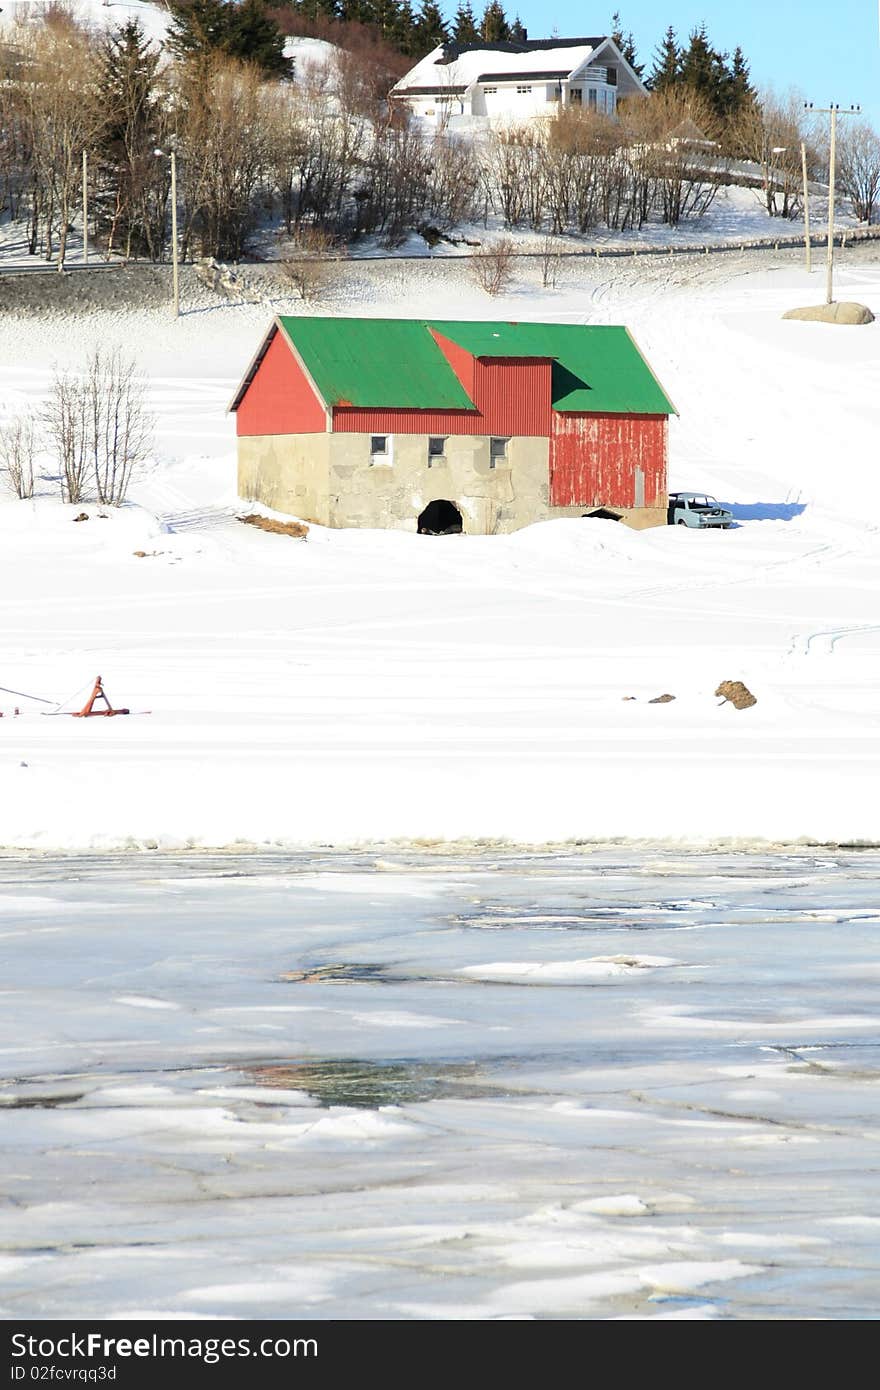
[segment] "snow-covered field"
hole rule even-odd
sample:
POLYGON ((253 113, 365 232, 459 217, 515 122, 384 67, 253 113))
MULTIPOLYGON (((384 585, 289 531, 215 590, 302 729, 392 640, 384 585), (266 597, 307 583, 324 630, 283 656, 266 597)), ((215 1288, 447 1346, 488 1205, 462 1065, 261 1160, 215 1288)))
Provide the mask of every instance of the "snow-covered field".
MULTIPOLYGON (((56 365, 76 365, 91 344, 120 342, 139 355, 158 422, 156 466, 132 490, 133 505, 81 523, 52 496, 1 502, 0 686, 61 702, 102 674, 114 703, 151 713, 93 722, 45 716, 52 706, 0 692, 0 753, 7 792, 0 804, 0 844, 37 847, 272 844, 490 838, 534 842, 615 837, 673 840, 880 840, 878 709, 880 480, 874 461, 880 416, 880 326, 849 328, 781 321, 784 308, 822 298, 821 275, 808 278, 791 254, 770 261, 732 256, 598 264, 565 261, 556 290, 541 290, 537 266, 522 269, 510 293, 494 302, 473 288, 462 266, 445 262, 346 267, 327 312, 528 318, 629 324, 681 413, 671 427, 671 486, 707 489, 732 506, 740 527, 717 535, 665 527, 640 534, 604 521, 546 522, 509 537, 422 537, 403 533, 312 530, 306 543, 261 533, 236 521, 233 424, 223 410, 275 307, 297 312, 295 303, 232 306, 186 283, 183 318, 175 324, 162 303, 75 315, 37 309, 0 316, 6 412, 39 400, 56 365), (712 692, 725 679, 745 680, 759 700, 747 711, 719 705, 712 692)), ((837 293, 880 308, 880 263, 867 250, 840 258, 837 293)))
POLYGON ((876 1318, 878 1293, 876 944, 878 853, 692 854, 593 853, 444 855, 83 856, 0 861, 0 941, 4 958, 1 1025, 0 1318, 876 1318))

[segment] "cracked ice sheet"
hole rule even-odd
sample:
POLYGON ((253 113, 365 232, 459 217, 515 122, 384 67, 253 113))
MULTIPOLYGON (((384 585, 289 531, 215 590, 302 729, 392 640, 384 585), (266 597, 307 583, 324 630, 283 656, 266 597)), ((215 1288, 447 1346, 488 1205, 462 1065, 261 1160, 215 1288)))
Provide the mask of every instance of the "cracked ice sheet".
POLYGON ((188 1316, 713 1318, 871 1316, 878 1298, 878 1226, 866 1219, 876 1167, 879 1052, 872 1018, 877 927, 866 915, 876 901, 880 855, 799 851, 777 856, 636 854, 612 850, 436 859, 400 852, 399 874, 418 883, 417 895, 386 894, 367 856, 340 855, 310 867, 301 856, 199 856, 197 869, 144 859, 3 861, 0 876, 11 898, 50 892, 64 923, 64 947, 46 952, 45 917, 9 909, 0 1033, 4 1145, 0 1166, 0 1304, 17 1316, 188 1316), (500 960, 569 988, 528 987, 528 977, 481 979, 500 960), (314 972, 347 964, 379 971, 333 978, 314 972), (499 924, 487 935, 470 927, 475 907, 499 924), (621 974, 570 970, 594 961, 620 964, 621 974))

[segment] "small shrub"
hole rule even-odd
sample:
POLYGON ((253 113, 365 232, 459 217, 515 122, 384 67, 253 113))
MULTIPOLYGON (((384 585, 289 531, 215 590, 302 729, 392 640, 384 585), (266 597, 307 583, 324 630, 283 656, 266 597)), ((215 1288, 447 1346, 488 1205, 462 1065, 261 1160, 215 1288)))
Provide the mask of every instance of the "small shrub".
POLYGON ((34 494, 34 460, 39 447, 39 436, 32 421, 24 417, 15 417, 0 430, 0 472, 11 489, 21 499, 31 498, 34 494))
POLYGON ((471 270, 478 285, 489 295, 496 296, 507 288, 513 276, 513 260, 515 253, 513 240, 508 237, 501 237, 485 245, 470 258, 471 270))
POLYGON ((344 253, 334 237, 317 227, 307 227, 301 229, 294 242, 289 256, 279 263, 279 273, 283 283, 295 290, 303 302, 320 298, 333 278, 334 268, 333 259, 339 259, 344 253))

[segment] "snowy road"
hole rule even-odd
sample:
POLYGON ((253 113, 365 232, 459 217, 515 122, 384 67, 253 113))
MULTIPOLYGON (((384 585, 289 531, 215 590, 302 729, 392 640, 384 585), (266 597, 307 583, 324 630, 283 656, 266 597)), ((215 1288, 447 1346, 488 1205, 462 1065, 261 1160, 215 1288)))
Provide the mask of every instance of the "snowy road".
POLYGON ((0 1214, 0 1311, 4 1317, 169 1316, 459 1318, 534 1317, 875 1318, 880 1282, 875 1180, 878 1149, 878 854, 676 855, 670 853, 420 854, 389 850, 384 855, 84 856, 0 861, 2 1192, 0 1214))

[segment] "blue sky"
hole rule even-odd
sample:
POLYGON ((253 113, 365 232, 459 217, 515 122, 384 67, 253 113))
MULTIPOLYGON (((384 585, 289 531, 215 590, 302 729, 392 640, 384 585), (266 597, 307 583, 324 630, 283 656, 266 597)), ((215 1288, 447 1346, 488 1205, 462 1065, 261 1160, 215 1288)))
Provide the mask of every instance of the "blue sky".
MULTIPOLYGON (((757 85, 771 84, 782 93, 793 87, 817 105, 826 106, 831 102, 861 105, 866 116, 880 131, 880 40, 878 36, 878 0, 840 0, 830 5, 811 0, 783 6, 776 0, 703 0, 692 3, 674 0, 666 5, 650 0, 592 0, 586 5, 578 0, 503 0, 508 15, 518 12, 531 37, 550 37, 555 28, 562 37, 609 32, 611 13, 619 7, 624 31, 632 31, 640 59, 650 68, 655 48, 670 23, 681 39, 704 20, 714 47, 731 52, 739 43, 751 65, 752 78, 757 85)), ((455 0, 447 0, 445 10, 454 14, 455 0)), ((476 0, 473 7, 479 15, 484 5, 476 0)))

